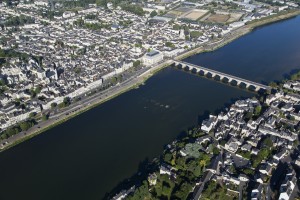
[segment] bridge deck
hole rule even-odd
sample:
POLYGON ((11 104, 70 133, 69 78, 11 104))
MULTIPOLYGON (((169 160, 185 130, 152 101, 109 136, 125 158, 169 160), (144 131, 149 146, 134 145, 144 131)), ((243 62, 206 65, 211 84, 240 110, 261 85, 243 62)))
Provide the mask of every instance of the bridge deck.
POLYGON ((186 65, 190 67, 196 68, 201 70, 209 72, 232 79, 238 81, 240 81, 246 84, 251 84, 249 85, 257 86, 261 88, 268 89, 268 90, 272 88, 271 87, 263 84, 252 81, 238 77, 228 74, 214 70, 210 69, 200 66, 189 63, 182 61, 174 60, 174 62, 176 62, 180 64, 186 65))

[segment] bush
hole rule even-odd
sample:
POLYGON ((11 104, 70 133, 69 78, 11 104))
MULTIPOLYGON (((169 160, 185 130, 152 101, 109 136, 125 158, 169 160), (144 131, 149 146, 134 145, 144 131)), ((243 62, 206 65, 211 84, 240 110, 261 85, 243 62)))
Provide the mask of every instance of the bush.
POLYGON ((53 102, 55 103, 51 103, 51 108, 55 108, 57 105, 57 103, 53 102))
POLYGON ((49 117, 47 117, 49 116, 44 114, 42 117, 42 121, 44 121, 48 120, 49 117))

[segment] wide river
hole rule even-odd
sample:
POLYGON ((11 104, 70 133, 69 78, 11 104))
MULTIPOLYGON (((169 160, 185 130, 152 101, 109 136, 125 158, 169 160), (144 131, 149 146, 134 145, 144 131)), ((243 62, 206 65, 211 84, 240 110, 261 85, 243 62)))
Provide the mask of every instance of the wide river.
MULTIPOLYGON (((209 112, 215 112, 237 98, 250 97, 255 94, 171 68, 166 68, 148 80, 146 84, 137 89, 128 92, 62 124, 34 138, 12 148, 0 154, 0 200, 17 200, 21 199, 30 200, 93 200, 100 199, 123 180, 133 175, 138 169, 139 163, 148 158, 153 158, 161 153, 164 145, 170 142, 184 130, 196 124, 209 112)), ((298 17, 262 27, 214 52, 197 55, 187 59, 186 61, 259 82, 267 82, 281 79, 295 69, 300 69, 300 17, 298 17)))

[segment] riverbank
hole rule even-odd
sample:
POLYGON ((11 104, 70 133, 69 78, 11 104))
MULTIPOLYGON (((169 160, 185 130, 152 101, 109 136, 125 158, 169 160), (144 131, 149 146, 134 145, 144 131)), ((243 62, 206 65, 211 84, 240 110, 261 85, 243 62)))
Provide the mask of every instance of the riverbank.
POLYGON ((176 57, 177 60, 182 60, 194 55, 197 54, 201 53, 214 51, 239 38, 249 33, 256 28, 260 27, 261 26, 291 18, 300 15, 300 10, 294 10, 296 11, 289 12, 271 17, 263 18, 261 19, 241 27, 236 29, 231 33, 227 34, 220 40, 216 41, 211 44, 201 46, 196 48, 176 57))
MULTIPOLYGON (((64 111, 62 115, 58 117, 50 118, 48 121, 42 122, 25 133, 27 134, 22 133, 18 136, 13 136, 11 139, 9 144, 4 147, 1 151, 5 150, 14 146, 35 136, 60 124, 78 115, 99 105, 119 95, 137 87, 141 84, 145 82, 146 80, 165 67, 170 65, 171 61, 168 60, 150 69, 137 77, 135 77, 129 81, 124 84, 120 84, 119 86, 114 86, 111 90, 113 91, 107 91, 108 94, 102 95, 102 97, 91 98, 88 102, 83 102, 78 109, 73 107, 70 110, 64 111), (67 115, 64 113, 70 113, 67 115)), ((219 41, 215 41, 209 45, 202 47, 197 48, 192 50, 185 53, 180 56, 176 57, 176 59, 183 59, 192 55, 203 52, 215 50, 248 33, 254 28, 262 25, 289 18, 300 14, 300 11, 292 13, 289 13, 283 16, 278 16, 273 19, 264 20, 248 25, 246 29, 244 27, 237 29, 232 33, 226 36, 223 40, 219 41)))

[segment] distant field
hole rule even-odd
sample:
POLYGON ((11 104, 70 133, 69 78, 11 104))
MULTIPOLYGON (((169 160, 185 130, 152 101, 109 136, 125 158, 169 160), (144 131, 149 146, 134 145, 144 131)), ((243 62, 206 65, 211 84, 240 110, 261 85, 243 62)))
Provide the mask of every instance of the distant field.
POLYGON ((227 22, 230 18, 230 17, 229 13, 228 15, 220 14, 213 14, 209 16, 206 20, 207 22, 218 23, 223 23, 227 22))
POLYGON ((177 17, 183 14, 183 12, 181 11, 176 10, 172 10, 167 13, 167 14, 172 15, 177 17))
POLYGON ((208 11, 209 10, 201 10, 195 9, 193 10, 185 13, 180 17, 183 18, 184 18, 192 20, 196 20, 200 18, 205 15, 208 11))
POLYGON ((204 22, 217 23, 231 23, 237 21, 242 17, 243 13, 234 13, 221 11, 217 11, 215 14, 211 14, 207 15, 203 18, 200 20, 204 22))
POLYGON ((227 22, 231 23, 232 22, 238 21, 242 16, 244 14, 240 13, 230 13, 230 17, 227 22))

